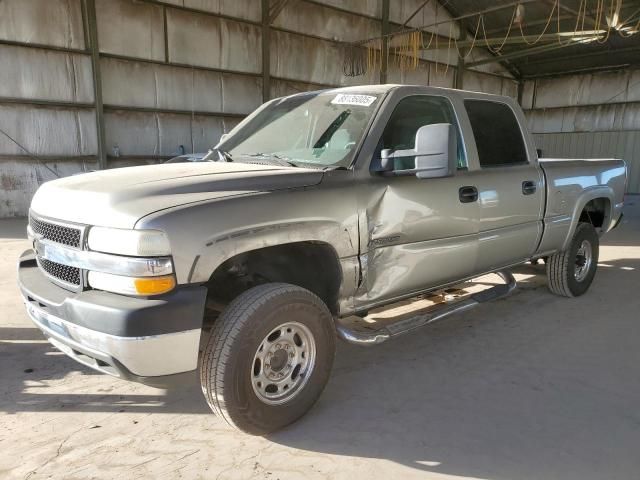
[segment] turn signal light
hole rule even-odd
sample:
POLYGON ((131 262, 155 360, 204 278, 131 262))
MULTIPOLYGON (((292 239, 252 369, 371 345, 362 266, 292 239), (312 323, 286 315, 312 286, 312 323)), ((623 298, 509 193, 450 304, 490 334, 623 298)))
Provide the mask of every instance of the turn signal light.
POLYGON ((134 282, 136 290, 139 295, 157 295, 171 291, 175 286, 175 280, 173 276, 169 275, 169 276, 143 278, 136 278, 134 282))
POLYGON ((174 275, 168 275, 152 277, 132 277, 109 274, 101 272, 90 271, 88 274, 88 280, 91 287, 101 290, 128 295, 138 295, 142 296, 157 295, 169 292, 176 286, 176 281, 174 275))

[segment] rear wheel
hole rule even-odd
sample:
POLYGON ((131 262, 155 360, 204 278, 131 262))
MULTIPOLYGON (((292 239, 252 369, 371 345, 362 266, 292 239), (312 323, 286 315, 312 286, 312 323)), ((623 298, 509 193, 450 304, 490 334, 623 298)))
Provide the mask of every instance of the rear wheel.
POLYGON ((274 283, 259 286, 248 290, 232 301, 215 323, 200 362, 200 374, 202 390, 211 409, 226 420, 231 426, 250 434, 265 434, 279 429, 297 420, 311 408, 320 395, 329 377, 335 352, 335 330, 332 317, 323 301, 307 290, 290 284, 274 283))
POLYGON ((591 284, 596 272, 599 253, 599 239, 595 228, 589 223, 579 223, 568 249, 550 256, 547 262, 547 273, 549 290, 556 294, 568 297, 580 296, 586 292, 591 284))

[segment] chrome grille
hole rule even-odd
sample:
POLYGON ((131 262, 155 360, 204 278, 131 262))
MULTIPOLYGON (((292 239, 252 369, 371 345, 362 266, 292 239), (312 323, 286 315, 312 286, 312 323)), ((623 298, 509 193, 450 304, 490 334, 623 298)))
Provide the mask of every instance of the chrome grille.
POLYGON ((30 225, 35 234, 42 237, 47 240, 76 248, 81 248, 82 229, 44 221, 30 216, 30 225))
POLYGON ((72 285, 79 286, 81 282, 81 276, 79 268, 69 266, 50 261, 43 258, 39 258, 38 261, 40 268, 53 277, 57 279, 72 285))

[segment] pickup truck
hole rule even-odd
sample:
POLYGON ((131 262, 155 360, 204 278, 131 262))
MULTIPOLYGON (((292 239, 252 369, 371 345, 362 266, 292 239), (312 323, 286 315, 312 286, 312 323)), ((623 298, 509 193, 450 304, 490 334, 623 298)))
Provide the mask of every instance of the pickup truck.
POLYGON ((508 294, 516 285, 508 267, 544 258, 550 292, 570 298, 586 293, 597 270, 599 237, 616 226, 621 218, 628 167, 623 160, 540 160, 519 105, 508 97, 420 86, 372 85, 311 92, 270 100, 242 121, 199 162, 174 163, 99 171, 48 182, 40 187, 31 202, 28 233, 34 247, 19 258, 19 284, 30 317, 54 346, 79 362, 104 373, 157 386, 176 383, 197 372, 209 407, 234 427, 250 434, 266 434, 295 421, 313 407, 330 376, 337 337, 354 344, 374 345, 457 312, 508 294), (416 297, 495 271, 505 281, 488 290, 434 306, 415 316, 380 325, 352 320, 364 318, 369 310, 416 297))

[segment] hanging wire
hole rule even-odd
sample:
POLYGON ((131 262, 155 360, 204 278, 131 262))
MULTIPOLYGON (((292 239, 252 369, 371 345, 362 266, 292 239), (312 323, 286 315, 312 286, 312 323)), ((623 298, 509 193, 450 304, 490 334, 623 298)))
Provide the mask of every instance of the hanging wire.
POLYGON ((60 174, 56 171, 50 167, 40 158, 31 152, 25 147, 11 136, 7 132, 0 128, 0 133, 1 133, 22 150, 30 157, 34 159, 55 176, 55 177, 60 178, 60 174))
POLYGON ((533 42, 529 42, 526 37, 523 30, 522 26, 522 22, 520 22, 519 27, 520 32, 523 40, 527 45, 534 45, 538 43, 546 32, 550 25, 555 11, 557 6, 559 12, 560 9, 559 6, 559 0, 555 0, 548 18, 546 23, 541 33, 533 42))
POLYGON ((558 44, 566 46, 572 43, 577 36, 578 30, 584 31, 584 25, 586 17, 587 11, 587 5, 586 0, 581 0, 577 14, 575 27, 572 35, 570 35, 567 41, 563 43, 560 33, 561 29, 560 8, 558 8, 557 22, 558 44), (580 16, 582 12, 582 22, 580 22, 580 16))
MULTIPOLYGON (((613 24, 614 15, 622 9, 623 0, 610 0, 608 7, 605 0, 596 0, 593 36, 585 36, 585 23, 589 9, 589 0, 581 0, 577 11, 572 11, 576 16, 573 32, 561 32, 562 20, 560 0, 554 0, 549 14, 542 30, 534 39, 529 39, 535 35, 525 35, 522 19, 524 5, 532 2, 532 0, 521 0, 506 5, 487 8, 481 11, 443 20, 438 20, 438 2, 435 3, 435 17, 433 23, 417 28, 407 29, 352 44, 345 48, 344 65, 345 76, 359 76, 382 67, 383 54, 388 58, 393 55, 392 64, 402 70, 415 69, 420 66, 421 52, 430 50, 435 36, 435 57, 432 61, 435 65, 435 71, 439 74, 440 54, 440 36, 437 32, 437 26, 449 23, 449 34, 447 38, 447 52, 444 73, 446 74, 451 64, 451 50, 455 46, 455 52, 459 58, 466 60, 477 46, 481 26, 484 44, 489 52, 499 55, 513 33, 516 23, 523 41, 529 47, 540 43, 549 29, 555 13, 557 20, 557 42, 564 47, 574 42, 596 41, 603 44, 610 38, 611 30, 618 30, 621 36, 626 37, 637 33, 640 28, 640 18, 634 28, 625 28, 629 33, 622 30, 628 21, 632 20, 635 13, 620 23, 613 24), (514 7, 504 38, 500 40, 488 38, 486 26, 485 15, 512 6, 514 7), (474 35, 469 48, 460 47, 458 38, 453 34, 455 21, 476 16, 477 18, 474 35), (430 27, 431 36, 425 46, 425 29, 430 27), (385 37, 391 40, 387 42, 381 40, 385 37), (603 21, 608 25, 604 29, 603 21), (384 43, 387 51, 383 51, 384 43), (562 36, 567 36, 566 42, 562 36)), ((418 11, 428 3, 424 2, 418 11)))
POLYGON ((512 27, 515 21, 519 6, 515 6, 506 34, 502 42, 499 47, 493 48, 490 44, 488 40, 486 32, 484 19, 484 15, 480 15, 480 20, 482 24, 483 35, 484 37, 485 43, 489 51, 495 54, 500 53, 510 35, 512 27))
POLYGON ((452 22, 451 21, 448 38, 447 52, 447 56, 445 64, 445 69, 443 73, 445 77, 448 72, 450 65, 450 61, 451 43, 453 35, 453 29, 454 23, 452 22))
POLYGON ((457 39, 454 39, 455 45, 458 55, 461 59, 466 60, 470 56, 472 52, 475 47, 479 32, 481 22, 484 23, 482 14, 478 19, 473 39, 468 51, 464 55, 460 53, 461 49, 458 47, 458 43, 457 39))

